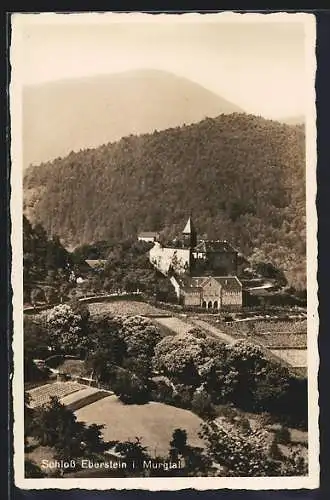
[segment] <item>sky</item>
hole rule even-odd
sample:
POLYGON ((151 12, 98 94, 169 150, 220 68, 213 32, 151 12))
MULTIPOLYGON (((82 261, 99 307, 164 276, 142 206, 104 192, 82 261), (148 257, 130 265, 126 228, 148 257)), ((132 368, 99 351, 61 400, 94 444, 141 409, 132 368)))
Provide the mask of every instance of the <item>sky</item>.
POLYGON ((12 39, 19 50, 13 66, 22 84, 36 84, 61 79, 114 73, 141 68, 153 68, 171 72, 196 82, 239 106, 249 113, 259 114, 268 118, 281 118, 305 114, 306 93, 310 83, 306 77, 307 66, 306 59, 306 15, 284 14, 282 20, 277 17, 271 20, 269 15, 258 15, 258 19, 238 14, 224 22, 223 15, 162 16, 135 14, 95 14, 91 16, 82 14, 18 15, 17 22, 19 37, 12 39))

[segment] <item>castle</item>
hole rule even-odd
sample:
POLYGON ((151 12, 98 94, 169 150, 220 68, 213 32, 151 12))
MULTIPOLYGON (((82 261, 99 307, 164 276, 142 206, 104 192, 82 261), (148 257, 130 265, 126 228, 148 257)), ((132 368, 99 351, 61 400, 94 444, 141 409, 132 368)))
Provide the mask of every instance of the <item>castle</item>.
POLYGON ((226 241, 202 239, 198 239, 196 229, 190 216, 182 232, 181 239, 174 240, 171 244, 164 246, 157 240, 149 252, 150 262, 163 274, 169 278, 181 303, 186 306, 193 306, 219 310, 228 309, 236 309, 242 307, 242 285, 237 276, 237 260, 238 252, 226 241))

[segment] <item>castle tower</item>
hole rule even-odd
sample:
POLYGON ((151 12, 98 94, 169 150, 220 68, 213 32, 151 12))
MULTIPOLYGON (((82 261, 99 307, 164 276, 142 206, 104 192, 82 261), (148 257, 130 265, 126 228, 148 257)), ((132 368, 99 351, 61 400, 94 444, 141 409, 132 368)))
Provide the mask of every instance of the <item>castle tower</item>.
POLYGON ((182 233, 185 247, 191 248, 191 249, 195 247, 197 243, 197 233, 194 226, 191 215, 188 219, 188 220, 182 233))

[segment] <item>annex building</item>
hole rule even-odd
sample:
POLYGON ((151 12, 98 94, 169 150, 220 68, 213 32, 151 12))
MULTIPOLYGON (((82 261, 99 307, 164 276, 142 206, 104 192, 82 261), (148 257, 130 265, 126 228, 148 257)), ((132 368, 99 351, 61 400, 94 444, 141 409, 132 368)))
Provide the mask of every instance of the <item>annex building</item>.
POLYGON ((163 274, 169 278, 181 303, 186 306, 202 307, 206 309, 226 310, 242 308, 242 285, 237 276, 237 262, 238 252, 226 240, 218 240, 198 239, 196 229, 190 216, 182 233, 181 237, 166 245, 162 245, 159 241, 155 241, 154 245, 149 252, 150 262, 163 274))

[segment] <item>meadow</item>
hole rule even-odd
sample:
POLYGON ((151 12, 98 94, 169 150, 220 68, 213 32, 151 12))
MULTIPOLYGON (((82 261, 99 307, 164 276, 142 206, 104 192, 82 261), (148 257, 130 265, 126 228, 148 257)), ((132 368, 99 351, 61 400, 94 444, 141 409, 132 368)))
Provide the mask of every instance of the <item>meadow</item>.
POLYGON ((195 446, 203 446, 203 441, 199 438, 198 433, 200 429, 201 419, 190 411, 161 403, 151 402, 141 405, 126 405, 120 402, 116 396, 109 396, 87 406, 75 412, 78 420, 83 421, 89 424, 95 423, 100 424, 104 424, 103 435, 105 440, 134 440, 136 436, 142 439, 143 445, 147 446, 150 452, 151 456, 167 454, 173 431, 177 428, 182 428, 187 430, 189 444, 195 446))

